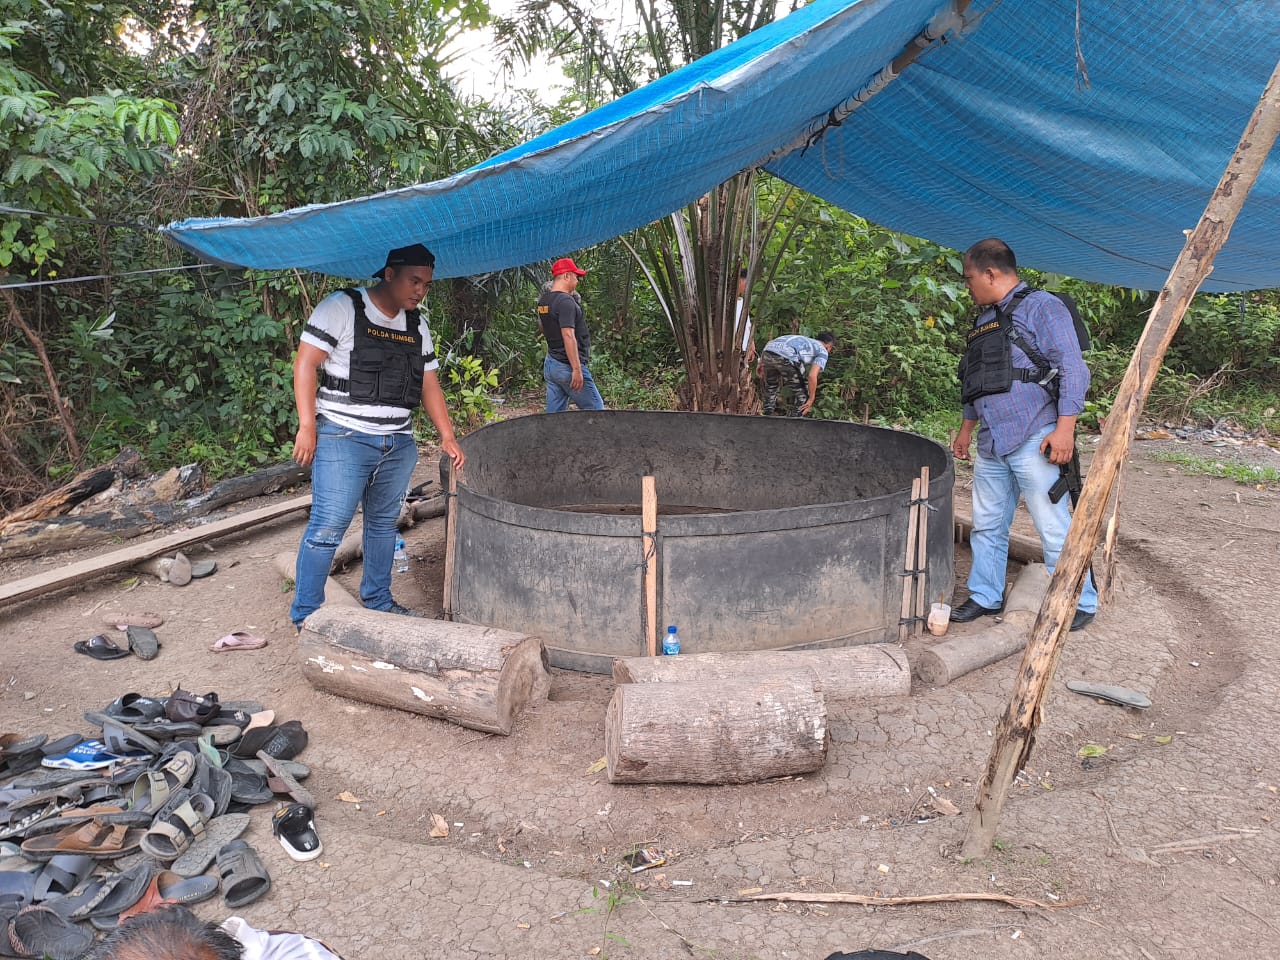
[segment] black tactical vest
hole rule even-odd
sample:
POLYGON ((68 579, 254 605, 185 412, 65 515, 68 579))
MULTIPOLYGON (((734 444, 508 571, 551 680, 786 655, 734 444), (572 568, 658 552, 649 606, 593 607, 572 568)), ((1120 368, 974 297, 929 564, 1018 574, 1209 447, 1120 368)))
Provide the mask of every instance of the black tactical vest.
POLYGON ((372 324, 367 315, 363 296, 355 288, 345 288, 341 291, 351 299, 355 311, 354 342, 350 358, 349 379, 342 379, 325 374, 323 384, 326 388, 348 394, 352 403, 392 406, 414 409, 420 405, 422 384, 426 361, 435 357, 422 354, 423 339, 420 328, 420 312, 415 309, 406 312, 407 331, 398 331, 372 324))
POLYGON ((1015 327, 1012 313, 1026 295, 1035 291, 1025 288, 1014 295, 1007 309, 996 306, 994 318, 972 329, 967 336, 967 348, 959 363, 959 375, 962 385, 961 402, 968 405, 981 397, 1008 392, 1014 381, 1038 383, 1057 398, 1058 371, 1015 327), (1012 347, 1015 343, 1039 369, 1030 369, 1013 366, 1012 347))

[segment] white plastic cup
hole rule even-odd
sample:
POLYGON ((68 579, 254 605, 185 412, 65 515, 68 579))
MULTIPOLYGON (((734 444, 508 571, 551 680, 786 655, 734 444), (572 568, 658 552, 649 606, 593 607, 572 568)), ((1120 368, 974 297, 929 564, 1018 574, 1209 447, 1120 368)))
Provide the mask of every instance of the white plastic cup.
POLYGON ((950 620, 951 608, 949 604, 939 602, 932 604, 927 623, 930 633, 936 636, 943 636, 947 631, 950 620))

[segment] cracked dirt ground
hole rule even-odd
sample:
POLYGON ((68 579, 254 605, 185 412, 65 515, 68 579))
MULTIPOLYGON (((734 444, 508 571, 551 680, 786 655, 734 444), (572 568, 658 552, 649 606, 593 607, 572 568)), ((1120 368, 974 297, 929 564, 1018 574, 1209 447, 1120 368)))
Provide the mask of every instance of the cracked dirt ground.
MULTIPOLYGON (((933 960, 1036 956, 1149 958, 1280 956, 1280 739, 1277 735, 1280 652, 1275 570, 1280 557, 1280 494, 1220 480, 1184 476, 1137 445, 1127 467, 1118 588, 1112 604, 1065 648, 1030 767, 1005 806, 996 849, 980 862, 954 859, 1017 664, 1015 657, 934 690, 916 683, 908 699, 829 704, 830 748, 824 768, 803 778, 732 787, 614 786, 588 768, 603 754, 604 709, 613 686, 607 678, 555 671, 550 700, 524 716, 506 739, 323 694, 303 681, 273 554, 295 548, 302 520, 288 518, 211 544, 220 572, 183 588, 116 576, 0 611, 0 729, 89 733, 81 715, 126 692, 163 693, 173 686, 261 700, 283 719, 300 718, 312 736, 306 752, 325 852, 317 862, 294 864, 269 835, 269 807, 256 808, 248 838, 262 852, 275 883, 269 896, 241 911, 257 927, 298 929, 326 939, 349 960, 441 958, 822 958, 832 951, 910 945, 933 960), (71 652, 112 609, 155 609, 166 617, 159 659, 96 662, 71 652), (749 890, 903 895, 994 891, 1072 907, 1021 910, 989 902, 876 907, 725 900, 749 890), (1141 713, 1066 692, 1071 677, 1123 684, 1148 692, 1155 705, 1141 713), (251 629, 271 639, 266 649, 218 655, 206 650, 212 640, 234 629, 251 629), (639 844, 659 846, 669 857, 665 867, 632 876, 619 860, 639 844), (932 815, 930 788, 962 809, 958 817, 932 815), (432 812, 451 824, 447 839, 428 838, 432 812), (1108 748, 1098 760, 1077 756, 1085 743, 1108 748)), ((432 520, 407 533, 412 572, 397 580, 398 599, 426 610, 439 609, 443 526, 432 520)), ((15 579, 86 554, 0 566, 0 581, 15 579)), ((197 908, 210 919, 229 912, 216 899, 197 908)))

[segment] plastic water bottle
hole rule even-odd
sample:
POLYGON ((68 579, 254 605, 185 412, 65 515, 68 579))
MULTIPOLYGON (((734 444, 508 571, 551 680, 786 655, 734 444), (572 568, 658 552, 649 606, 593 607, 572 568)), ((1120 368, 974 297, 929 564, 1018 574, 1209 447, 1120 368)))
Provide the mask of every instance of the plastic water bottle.
POLYGON ((405 550, 405 544, 403 538, 397 538, 395 546, 394 559, 394 568, 396 572, 401 573, 408 572, 409 567, 407 554, 405 550))
POLYGON ((676 626, 672 625, 667 628, 667 633, 663 640, 662 651, 664 655, 678 655, 680 652, 680 644, 676 626))

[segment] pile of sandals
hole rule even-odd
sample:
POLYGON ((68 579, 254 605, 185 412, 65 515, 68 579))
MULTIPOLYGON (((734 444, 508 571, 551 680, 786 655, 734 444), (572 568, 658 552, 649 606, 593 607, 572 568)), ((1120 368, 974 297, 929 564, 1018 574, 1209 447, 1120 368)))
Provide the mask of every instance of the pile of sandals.
POLYGON ((90 951, 97 931, 108 931, 129 917, 168 903, 194 904, 221 894, 227 907, 240 908, 268 894, 272 881, 256 850, 243 839, 253 806, 279 802, 271 825, 284 850, 296 860, 312 860, 323 851, 314 821, 315 798, 300 784, 310 770, 294 759, 307 746, 308 736, 298 720, 277 723, 274 712, 253 701, 222 702, 216 693, 196 694, 179 688, 164 697, 129 693, 84 717, 96 732, 89 738, 74 734, 51 740, 45 735, 0 734, 0 955, 75 960, 90 951))

